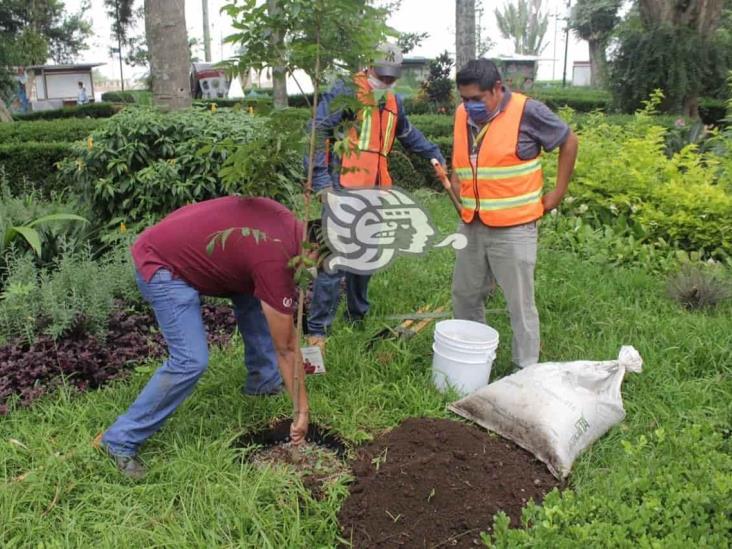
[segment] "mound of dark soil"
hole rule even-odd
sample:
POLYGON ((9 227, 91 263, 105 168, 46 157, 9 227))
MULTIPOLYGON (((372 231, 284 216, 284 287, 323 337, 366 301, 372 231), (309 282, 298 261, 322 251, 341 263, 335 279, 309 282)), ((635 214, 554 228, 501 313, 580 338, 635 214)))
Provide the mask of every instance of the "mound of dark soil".
POLYGON ((491 530, 494 515, 501 510, 510 517, 512 526, 519 526, 522 509, 531 498, 537 502, 558 483, 544 465, 527 452, 511 442, 480 429, 460 422, 441 419, 412 418, 360 450, 353 466, 356 479, 339 514, 339 520, 344 538, 351 541, 354 548, 389 547, 474 547, 480 545, 480 533, 491 530))

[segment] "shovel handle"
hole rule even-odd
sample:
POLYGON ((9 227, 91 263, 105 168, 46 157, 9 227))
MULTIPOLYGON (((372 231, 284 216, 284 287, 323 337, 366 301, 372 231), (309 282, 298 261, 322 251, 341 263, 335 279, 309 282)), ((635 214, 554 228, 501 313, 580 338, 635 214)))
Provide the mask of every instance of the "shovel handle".
POLYGON ((431 163, 437 175, 448 194, 458 214, 460 215, 462 211, 462 206, 460 202, 453 191, 452 186, 445 170, 438 160, 433 158, 431 159, 431 163))

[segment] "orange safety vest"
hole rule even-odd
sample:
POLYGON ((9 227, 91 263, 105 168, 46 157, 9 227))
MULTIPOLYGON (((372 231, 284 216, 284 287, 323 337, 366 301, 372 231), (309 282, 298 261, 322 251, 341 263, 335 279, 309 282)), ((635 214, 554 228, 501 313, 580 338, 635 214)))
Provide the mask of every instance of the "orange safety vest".
POLYGON ((464 104, 457 108, 454 125, 453 169, 460 182, 460 197, 463 206, 461 216, 465 223, 471 222, 477 213, 484 224, 493 227, 506 227, 527 223, 540 218, 544 213, 542 204, 543 176, 540 157, 526 161, 517 156, 519 129, 527 97, 513 92, 506 108, 494 118, 478 146, 477 164, 474 168, 470 161, 468 117, 464 104))
POLYGON ((360 126, 358 130, 354 127, 350 128, 348 134, 351 152, 342 156, 340 182, 343 187, 359 187, 390 186, 392 181, 388 168, 388 155, 392 148, 395 139, 398 113, 397 99, 391 91, 386 92, 385 105, 381 109, 377 106, 365 73, 361 73, 354 77, 359 101, 365 106, 359 110, 357 119, 360 126))

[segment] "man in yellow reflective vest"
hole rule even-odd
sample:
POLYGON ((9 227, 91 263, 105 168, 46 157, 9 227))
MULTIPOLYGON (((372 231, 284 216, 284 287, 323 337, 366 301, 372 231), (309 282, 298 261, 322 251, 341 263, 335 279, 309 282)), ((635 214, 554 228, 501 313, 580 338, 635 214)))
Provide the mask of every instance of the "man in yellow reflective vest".
POLYGON ((524 367, 538 362, 540 345, 539 319, 534 299, 534 270, 537 252, 537 220, 560 204, 569 184, 578 149, 577 137, 565 123, 541 103, 511 91, 503 85, 499 71, 492 61, 480 59, 468 62, 456 75, 458 92, 462 100, 455 113, 452 186, 462 205, 460 230, 468 239, 468 247, 458 251, 452 286, 454 318, 485 322, 484 302, 498 283, 506 298, 513 332, 512 359, 516 366, 524 367), (551 151, 559 147, 559 156, 555 189, 543 194, 544 180, 540 158, 542 150, 551 151))
MULTIPOLYGON (((318 192, 328 188, 347 188, 388 187, 392 182, 388 166, 388 157, 396 138, 406 150, 428 159, 436 158, 444 167, 445 160, 438 147, 426 139, 422 133, 410 123, 405 111, 402 98, 393 92, 394 84, 401 74, 402 54, 396 45, 385 43, 379 47, 376 57, 370 67, 354 76, 351 84, 339 80, 319 101, 315 122, 320 137, 326 144, 341 131, 345 121, 351 123, 345 131, 350 144, 349 153, 340 157, 332 153, 327 145, 319 147, 313 163, 313 190, 318 192), (357 112, 336 105, 338 96, 356 96, 361 106, 357 112)), ((334 319, 339 301, 341 282, 345 276, 348 320, 359 322, 369 310, 368 291, 369 275, 339 272, 332 274, 320 272, 314 284, 312 300, 309 307, 307 323, 309 344, 324 348, 326 335, 334 319)))

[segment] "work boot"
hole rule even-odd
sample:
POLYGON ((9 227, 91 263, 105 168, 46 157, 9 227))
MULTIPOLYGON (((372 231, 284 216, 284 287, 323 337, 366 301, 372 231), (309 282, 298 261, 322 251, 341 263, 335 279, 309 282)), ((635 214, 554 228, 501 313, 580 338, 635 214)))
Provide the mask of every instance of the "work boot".
POLYGON ((115 454, 101 441, 103 433, 99 433, 92 442, 93 447, 105 453, 114 463, 117 469, 124 475, 133 480, 139 480, 143 479, 146 473, 146 467, 134 456, 128 456, 115 454))
POLYGON ((143 479, 146 473, 146 468, 135 456, 125 456, 113 454, 106 447, 105 450, 108 455, 114 462, 118 470, 127 477, 133 480, 139 480, 143 479))
POLYGON ((320 348, 321 354, 325 359, 325 352, 326 340, 325 336, 319 335, 311 335, 306 338, 306 342, 308 346, 316 346, 320 348))

